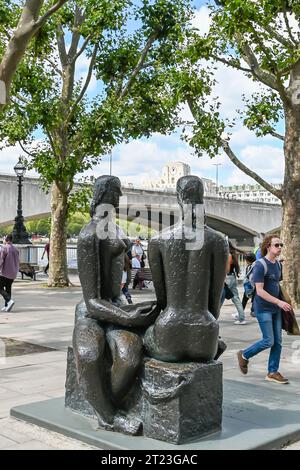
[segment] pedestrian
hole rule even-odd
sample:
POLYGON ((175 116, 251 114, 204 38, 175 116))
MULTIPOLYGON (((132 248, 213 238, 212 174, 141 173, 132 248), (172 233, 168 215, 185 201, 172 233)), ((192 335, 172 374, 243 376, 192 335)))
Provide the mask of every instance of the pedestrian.
POLYGON ((45 268, 44 267, 44 272, 47 276, 49 268, 49 263, 50 247, 50 243, 47 243, 44 248, 43 255, 42 253, 41 259, 43 259, 46 252, 47 258, 47 264, 45 268))
POLYGON ((128 287, 131 280, 131 272, 132 268, 131 261, 126 253, 124 255, 124 264, 122 278, 121 284, 121 288, 122 292, 126 298, 128 304, 133 304, 132 300, 128 287))
POLYGON ((15 303, 11 296, 12 285, 19 271, 19 252, 12 243, 12 235, 10 234, 4 238, 3 245, 0 252, 0 293, 4 299, 5 303, 4 307, 0 310, 7 312, 10 311, 15 303))
MULTIPOLYGON (((242 302, 243 309, 245 310, 245 308, 249 299, 251 299, 251 315, 253 311, 253 292, 249 292, 246 290, 246 286, 252 285, 251 284, 249 279, 249 275, 251 271, 252 272, 256 258, 255 254, 252 252, 250 252, 245 255, 246 264, 247 263, 245 272, 244 285, 244 292, 242 302)), ((253 287, 252 289, 249 290, 253 290, 253 287)))
POLYGON ((281 265, 277 259, 280 256, 283 245, 278 235, 270 235, 264 239, 261 249, 263 258, 257 260, 253 269, 252 280, 255 284, 256 293, 254 297, 254 312, 259 324, 262 335, 262 339, 243 350, 241 350, 237 353, 239 366, 242 373, 247 375, 249 359, 266 349, 270 349, 268 365, 268 372, 265 379, 271 381, 281 384, 285 384, 289 383, 288 379, 282 376, 279 370, 279 366, 282 346, 281 345, 282 330, 281 309, 287 312, 291 311, 291 305, 280 299, 280 288, 279 283, 281 279, 281 265))
POLYGON ((133 258, 138 256, 140 257, 139 260, 141 265, 141 269, 145 267, 145 260, 147 257, 140 240, 141 239, 137 238, 132 246, 132 250, 131 248, 133 258))
MULTIPOLYGON (((225 281, 233 295, 231 299, 235 306, 238 314, 233 314, 235 319, 234 324, 237 325, 245 325, 246 323, 244 310, 240 299, 238 291, 237 278, 240 273, 240 268, 239 264, 236 250, 231 242, 229 240, 229 253, 227 265, 227 272, 225 281)), ((224 288, 221 300, 221 306, 225 299, 224 288)))

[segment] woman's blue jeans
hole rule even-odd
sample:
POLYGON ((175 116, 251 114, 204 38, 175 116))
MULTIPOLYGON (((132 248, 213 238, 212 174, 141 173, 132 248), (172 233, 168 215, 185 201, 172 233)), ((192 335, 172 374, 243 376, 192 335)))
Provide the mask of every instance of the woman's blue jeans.
POLYGON ((249 359, 265 349, 271 348, 270 351, 268 366, 268 373, 278 372, 281 353, 282 333, 281 314, 280 309, 277 313, 265 312, 259 312, 255 314, 258 321, 263 337, 261 340, 255 343, 243 351, 243 356, 245 359, 249 359))
MULTIPOLYGON (((226 278, 226 282, 228 286, 231 290, 234 295, 235 296, 231 299, 235 306, 237 310, 238 314, 238 319, 239 321, 243 321, 245 320, 245 316, 244 311, 239 295, 238 291, 237 280, 235 275, 227 275, 226 278)), ((225 293, 224 288, 221 297, 221 306, 222 306, 225 299, 225 293)))

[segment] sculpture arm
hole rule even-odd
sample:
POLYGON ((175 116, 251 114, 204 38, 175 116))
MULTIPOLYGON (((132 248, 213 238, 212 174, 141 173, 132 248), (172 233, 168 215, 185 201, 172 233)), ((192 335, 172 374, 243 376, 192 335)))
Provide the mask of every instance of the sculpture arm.
POLYGON ((98 245, 99 241, 96 235, 94 222, 90 222, 81 232, 79 236, 77 249, 78 253, 78 271, 83 293, 84 300, 88 311, 87 316, 102 322, 115 324, 122 326, 147 326, 153 322, 153 317, 156 317, 155 302, 151 301, 142 303, 138 305, 129 305, 121 309, 111 303, 107 300, 101 298, 101 290, 100 263, 98 245))
POLYGON ((165 282, 164 269, 161 252, 159 246, 159 240, 155 239, 151 239, 149 243, 148 248, 148 257, 149 263, 151 270, 152 278, 155 289, 157 300, 157 305, 163 310, 167 304, 165 282))
POLYGON ((210 280, 209 301, 208 308, 211 314, 217 319, 220 313, 220 299, 222 291, 224 285, 224 281, 226 274, 228 255, 228 245, 225 239, 221 238, 217 240, 212 248, 211 259, 211 273, 210 280))

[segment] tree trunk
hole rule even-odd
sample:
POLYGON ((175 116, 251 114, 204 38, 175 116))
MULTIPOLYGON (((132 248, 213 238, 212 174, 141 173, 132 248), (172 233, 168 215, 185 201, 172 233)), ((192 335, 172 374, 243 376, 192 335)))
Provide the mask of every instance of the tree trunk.
POLYGON ((284 255, 285 259, 283 272, 284 276, 284 283, 292 300, 293 306, 300 309, 300 141, 299 137, 300 133, 300 118, 298 106, 286 110, 285 114, 286 120, 286 134, 284 147, 285 157, 285 173, 283 189, 283 217, 281 235, 284 245, 284 255))
POLYGON ((48 286, 51 287, 64 287, 69 286, 70 283, 68 277, 67 262, 66 243, 67 237, 66 230, 66 226, 68 211, 68 192, 65 185, 61 182, 58 186, 55 182, 52 184, 51 197, 51 225, 50 248, 50 260, 48 286))

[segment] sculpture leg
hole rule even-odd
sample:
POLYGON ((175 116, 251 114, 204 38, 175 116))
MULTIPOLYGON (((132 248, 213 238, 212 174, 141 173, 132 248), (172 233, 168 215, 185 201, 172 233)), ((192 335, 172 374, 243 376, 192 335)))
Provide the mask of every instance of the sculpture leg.
POLYGON ((124 407, 124 402, 129 398, 129 411, 120 409, 120 411, 115 417, 113 427, 115 431, 133 435, 139 434, 142 424, 140 413, 137 409, 133 409, 135 401, 138 397, 138 389, 134 389, 136 382, 136 378, 142 362, 142 342, 139 336, 131 332, 119 330, 113 330, 107 333, 107 339, 111 352, 112 357, 111 378, 111 387, 114 400, 122 407, 122 402, 124 407), (133 393, 128 397, 129 392, 133 393))
POLYGON ((117 401, 123 400, 131 389, 134 382, 142 361, 142 342, 140 338, 137 334, 128 331, 120 330, 112 330, 107 333, 107 339, 112 355, 111 382, 112 394, 117 401))
POLYGON ((106 340, 104 331, 95 320, 87 318, 78 318, 75 326, 73 338, 73 345, 77 368, 77 378, 85 394, 85 397, 94 409, 98 417, 99 426, 103 427, 111 430, 114 417, 114 408, 110 400, 110 392, 107 380, 107 374, 105 356, 104 357, 106 340))

